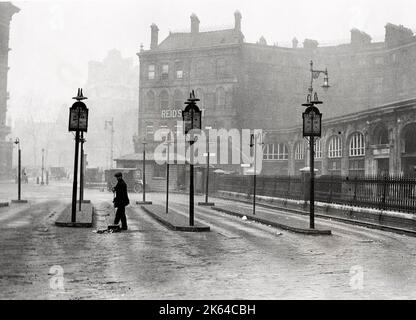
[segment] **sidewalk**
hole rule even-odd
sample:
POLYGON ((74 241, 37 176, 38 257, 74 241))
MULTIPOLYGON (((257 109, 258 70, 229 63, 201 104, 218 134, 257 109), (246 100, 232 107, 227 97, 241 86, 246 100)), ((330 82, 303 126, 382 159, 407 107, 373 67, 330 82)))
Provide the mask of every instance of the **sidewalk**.
POLYGON ((161 205, 152 205, 140 206, 142 207, 140 208, 150 215, 155 219, 170 229, 176 231, 201 232, 205 232, 210 231, 210 227, 195 221, 194 222, 194 226, 189 226, 189 217, 186 215, 180 214, 176 211, 170 208, 166 215, 165 206, 161 205))
POLYGON ((315 218, 315 228, 313 229, 309 228, 309 216, 298 216, 289 212, 277 211, 273 213, 266 212, 260 207, 256 207, 255 216, 253 213, 252 208, 245 208, 234 205, 219 205, 210 209, 237 216, 241 218, 245 217, 249 220, 255 221, 278 228, 298 233, 313 235, 331 235, 331 230, 325 229, 315 218))

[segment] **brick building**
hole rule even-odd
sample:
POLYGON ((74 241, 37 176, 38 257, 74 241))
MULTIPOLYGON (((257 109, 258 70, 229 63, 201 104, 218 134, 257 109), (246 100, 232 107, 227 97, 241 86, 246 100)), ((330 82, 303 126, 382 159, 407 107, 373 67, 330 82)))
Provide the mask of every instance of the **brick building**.
POLYGON ((10 178, 12 175, 12 158, 13 142, 9 141, 6 141, 6 136, 10 134, 11 130, 6 124, 7 101, 9 98, 9 93, 7 90, 7 74, 9 69, 8 64, 8 55, 10 50, 9 45, 9 39, 10 23, 13 15, 21 10, 9 2, 4 2, 0 4, 0 178, 10 178))
MULTIPOLYGON (((298 46, 298 40, 294 37, 291 48, 268 45, 263 37, 256 43, 246 43, 241 29, 242 15, 237 11, 234 15, 234 29, 203 32, 199 31, 199 20, 195 14, 191 14, 191 31, 187 33, 170 33, 168 37, 159 43, 157 25, 151 25, 151 49, 138 52, 140 63, 139 135, 135 139, 136 161, 140 162, 141 142, 146 136, 148 143, 146 147, 150 153, 156 145, 151 142, 155 129, 168 128, 174 132, 178 130, 176 120, 180 120, 184 102, 191 89, 195 91, 203 111, 203 125, 215 128, 262 129, 267 132, 264 142, 263 169, 261 174, 299 174, 299 169, 308 165, 306 142, 302 137, 301 120, 310 79, 309 62, 313 60, 315 69, 328 69, 331 87, 326 93, 319 88, 319 82, 315 81, 314 87, 324 104, 320 106, 323 117, 323 135, 316 145, 316 166, 321 174, 411 173, 416 166, 416 145, 410 137, 416 133, 416 126, 414 117, 416 80, 416 39, 410 29, 388 23, 385 27, 385 42, 373 42, 370 36, 364 32, 356 29, 351 30, 351 42, 342 45, 320 47, 317 40, 305 39, 302 47, 298 46)), ((119 162, 120 166, 135 155, 127 155, 119 162)))

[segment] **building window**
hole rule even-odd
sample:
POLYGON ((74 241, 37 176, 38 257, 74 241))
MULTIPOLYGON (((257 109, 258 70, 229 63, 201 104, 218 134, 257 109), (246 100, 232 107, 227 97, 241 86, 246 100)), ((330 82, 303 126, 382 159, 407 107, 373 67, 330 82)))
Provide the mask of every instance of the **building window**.
POLYGON ((169 73, 169 65, 167 64, 162 64, 162 68, 161 77, 163 80, 168 79, 169 73))
POLYGON ((174 95, 174 103, 175 109, 181 109, 182 111, 184 104, 184 100, 182 92, 179 90, 175 90, 174 95))
POLYGON ((146 134, 146 139, 148 139, 152 140, 153 138, 154 131, 153 124, 153 123, 148 122, 150 123, 146 123, 146 129, 145 136, 146 134))
POLYGON ((322 156, 321 141, 322 140, 319 139, 315 140, 314 149, 314 158, 317 159, 322 158, 322 156))
POLYGON ((216 104, 218 107, 222 107, 225 106, 225 92, 224 88, 221 87, 216 90, 216 104))
POLYGON ((349 156, 353 157, 360 156, 364 156, 365 154, 365 148, 364 135, 361 133, 357 132, 352 135, 350 139, 349 150, 349 156))
POLYGON ((182 79, 183 77, 183 63, 180 61, 179 61, 175 63, 176 77, 176 79, 182 79))
POLYGON ((288 158, 288 150, 287 145, 283 143, 276 144, 270 143, 272 144, 265 144, 263 148, 263 159, 266 160, 287 160, 288 158))
POLYGON ((148 79, 151 80, 155 79, 155 66, 156 65, 152 64, 148 66, 148 79))
POLYGON ((226 76, 226 63, 224 59, 218 59, 216 62, 216 71, 217 77, 222 77, 226 76))
POLYGON ((363 176, 365 172, 364 163, 364 159, 350 159, 349 162, 349 175, 352 176, 363 176))
POLYGON ((147 99, 147 103, 146 106, 147 110, 153 110, 155 106, 155 95, 153 91, 148 91, 146 95, 147 99))
POLYGON ((161 164, 154 163, 153 172, 153 178, 166 178, 166 165, 163 164, 159 165, 161 164))
POLYGON ((160 95, 160 109, 163 110, 168 108, 169 106, 169 96, 167 92, 168 91, 163 90, 160 95))
POLYGON ((304 144, 300 142, 297 142, 295 148, 295 160, 303 160, 304 158, 304 144))
POLYGON ((337 136, 334 136, 330 138, 328 145, 328 158, 338 158, 342 156, 342 149, 341 138, 337 136))
POLYGON ((167 130, 168 128, 167 122, 161 122, 160 125, 160 129, 167 130))

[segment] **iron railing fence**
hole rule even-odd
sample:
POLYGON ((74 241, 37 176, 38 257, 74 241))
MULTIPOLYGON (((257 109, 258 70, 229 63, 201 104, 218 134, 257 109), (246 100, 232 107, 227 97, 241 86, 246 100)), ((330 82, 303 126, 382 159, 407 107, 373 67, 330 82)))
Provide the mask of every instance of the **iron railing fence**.
MULTIPOLYGON (((315 200, 321 202, 332 203, 385 210, 389 210, 416 213, 416 177, 408 177, 400 175, 393 175, 385 176, 374 175, 372 176, 356 176, 352 177, 334 176, 320 176, 315 178, 315 200)), ((309 179, 298 176, 256 176, 256 195, 266 196, 298 200, 308 200, 310 183, 309 179)), ((253 194, 253 176, 231 175, 219 175, 215 177, 215 184, 214 189, 219 190, 242 193, 249 195, 253 194)))

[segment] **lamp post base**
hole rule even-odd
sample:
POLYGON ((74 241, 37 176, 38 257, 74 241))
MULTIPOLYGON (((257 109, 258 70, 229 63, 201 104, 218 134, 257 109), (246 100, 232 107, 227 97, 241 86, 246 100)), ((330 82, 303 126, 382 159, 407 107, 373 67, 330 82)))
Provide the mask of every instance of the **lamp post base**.
POLYGON ((152 201, 136 201, 136 204, 145 205, 151 205, 152 203, 152 201))
POLYGON ((20 199, 22 200, 11 200, 11 203, 28 203, 28 200, 24 200, 20 199))
POLYGON ((198 202, 198 205, 201 206, 215 206, 215 203, 211 202, 198 202))

